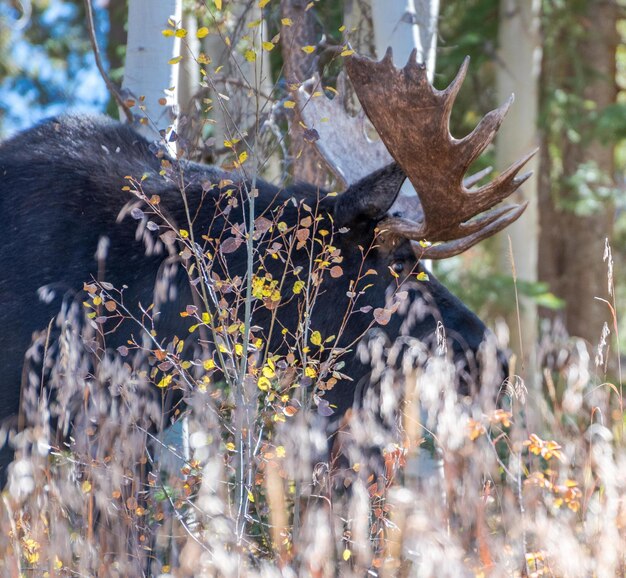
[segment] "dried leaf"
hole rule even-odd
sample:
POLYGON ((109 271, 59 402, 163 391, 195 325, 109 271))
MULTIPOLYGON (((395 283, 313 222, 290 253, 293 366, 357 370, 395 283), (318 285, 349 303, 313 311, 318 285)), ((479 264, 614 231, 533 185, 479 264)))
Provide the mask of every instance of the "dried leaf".
POLYGON ((220 250, 222 254, 228 254, 233 252, 237 250, 243 242, 242 238, 231 237, 223 241, 220 245, 220 250))
POLYGON ((373 315, 376 322, 381 325, 386 325, 389 323, 392 313, 390 310, 382 308, 375 308, 373 315))

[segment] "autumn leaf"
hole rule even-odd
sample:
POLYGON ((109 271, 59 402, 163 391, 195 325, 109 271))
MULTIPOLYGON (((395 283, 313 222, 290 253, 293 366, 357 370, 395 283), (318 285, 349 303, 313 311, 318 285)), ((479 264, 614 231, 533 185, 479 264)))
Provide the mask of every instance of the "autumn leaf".
POLYGON ((319 331, 315 331, 313 332, 312 332, 310 340, 313 345, 320 346, 322 342, 322 337, 320 332, 319 331))
POLYGON ((263 49, 269 52, 270 51, 275 47, 275 44, 269 41, 263 41, 262 44, 263 49))
POLYGON ((293 109, 296 105, 296 103, 294 101, 288 100, 284 102, 284 107, 288 109, 293 109))
POLYGON ((199 39, 205 38, 209 33, 209 29, 206 27, 202 27, 198 29, 196 33, 196 37, 199 39))
POLYGON ((301 50, 308 54, 310 54, 314 52, 315 50, 315 46, 308 45, 306 46, 301 47, 301 50))
POLYGON ((215 5, 217 9, 221 11, 222 9, 222 0, 215 0, 215 5))
POLYGON ((270 0, 259 0, 259 5, 258 3, 259 8, 263 8, 268 4, 270 0))
POLYGON ((171 382, 173 378, 174 377, 170 374, 165 376, 161 379, 157 385, 158 388, 166 388, 171 382))
POLYGON ((254 62, 256 59, 256 53, 252 50, 248 49, 250 50, 246 50, 244 54, 245 59, 249 62, 254 62))
POLYGON ((281 24, 284 26, 290 26, 294 23, 293 22, 290 18, 282 18, 281 20, 281 24))
POLYGON ((182 59, 183 58, 182 55, 169 59, 168 64, 173 65, 178 64, 182 59))
POLYGON ((337 266, 333 266, 330 270, 330 273, 331 277, 336 278, 340 278, 343 274, 343 270, 340 266, 336 265, 337 266))
POLYGON ((243 242, 240 238, 232 237, 228 238, 220 244, 220 250, 222 254, 227 254, 236 251, 243 242))
POLYGON ((374 318, 378 324, 383 325, 387 325, 390 320, 392 312, 390 310, 382 308, 375 308, 373 314, 374 318))

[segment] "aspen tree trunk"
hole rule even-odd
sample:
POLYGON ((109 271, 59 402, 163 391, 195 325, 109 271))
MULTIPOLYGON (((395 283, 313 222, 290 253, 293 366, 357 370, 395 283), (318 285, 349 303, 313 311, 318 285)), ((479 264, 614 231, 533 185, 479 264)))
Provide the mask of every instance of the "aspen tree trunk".
MULTIPOLYGON (((260 117, 269 112, 269 104, 266 97, 272 93, 272 83, 269 57, 269 53, 262 48, 262 43, 266 38, 266 28, 262 11, 258 6, 258 2, 247 2, 233 3, 222 34, 229 36, 230 42, 228 46, 220 34, 212 33, 205 38, 203 45, 206 53, 212 57, 214 69, 221 66, 219 76, 216 80, 216 88, 218 92, 227 96, 229 100, 225 101, 218 95, 213 95, 213 109, 211 115, 215 119, 214 134, 216 148, 220 149, 225 141, 247 134, 251 140, 255 132, 260 129, 259 123, 262 119, 257 117, 257 109, 260 117), (255 53, 254 60, 247 59, 244 52, 249 49, 255 53), (244 37, 249 37, 244 49, 237 49, 244 37)), ((271 179, 275 174, 264 174, 264 177, 271 179)))
POLYGON ((162 34, 162 30, 169 28, 168 22, 170 18, 180 26, 182 0, 130 0, 128 15, 128 37, 123 89, 135 99, 136 103, 132 110, 137 117, 147 119, 137 128, 148 138, 154 139, 159 138, 159 131, 166 131, 172 126, 177 110, 177 96, 178 64, 172 65, 168 64, 169 60, 180 54, 180 39, 176 37, 165 38, 162 34), (160 103, 161 98, 167 100, 165 105, 160 103))
POLYGON ((426 64, 429 78, 432 82, 435 68, 437 31, 437 22, 439 10, 439 0, 371 0, 376 55, 380 58, 384 55, 388 47, 392 47, 394 63, 398 66, 404 66, 413 50, 417 48, 417 60, 426 64))
MULTIPOLYGON (((539 79, 541 67, 540 0, 501 0, 499 20, 499 47, 496 62, 497 103, 506 102, 512 93, 516 98, 496 136, 496 168, 501 171, 539 146, 539 134, 537 125, 539 96, 539 79)), ((516 194, 517 202, 528 201, 528 207, 520 219, 511 225, 498 237, 501 267, 504 274, 510 274, 514 264, 516 279, 524 281, 537 282, 538 235, 538 214, 537 201, 539 160, 537 156, 528 163, 526 170, 532 170, 535 174, 516 194), (512 246, 512 264, 509 243, 509 238, 512 246)), ((530 363, 538 332, 537 308, 531 299, 522 297, 519 323, 515 312, 507 319, 511 332, 511 345, 522 364, 530 363)))
MULTIPOLYGON (((574 119, 580 138, 572 139, 564 129, 559 132, 553 129, 542 148, 540 207, 540 237, 539 270, 540 278, 548 282, 554 293, 566 301, 563 319, 570 334, 585 338, 592 346, 598 343, 604 322, 612 323, 606 304, 599 301, 595 297, 607 298, 607 269, 603 260, 604 240, 612 236, 614 213, 613 204, 606 200, 591 214, 577 214, 571 207, 581 199, 572 177, 586 165, 594 164, 600 172, 603 182, 590 183, 591 188, 614 186, 614 144, 600 142, 594 134, 593 118, 589 109, 591 104, 598 112, 616 101, 616 51, 619 40, 616 26, 620 10, 616 1, 588 0, 568 16, 575 18, 581 31, 573 44, 569 30, 565 28, 544 53, 542 88, 552 94, 558 90, 567 96, 581 97, 587 100, 574 119), (559 146, 561 158, 554 158, 549 151, 550 143, 559 146)), ((546 132, 551 130, 550 116, 546 123, 546 132)))
MULTIPOLYGON (((289 90, 294 94, 302 83, 310 78, 315 71, 316 56, 301 49, 308 46, 315 47, 320 39, 316 26, 313 9, 306 9, 309 4, 308 0, 281 0, 281 19, 292 24, 281 26, 281 45, 284 62, 284 74, 289 90)), ((304 139, 304 129, 298 112, 294 108, 294 117, 290 123, 290 152, 293 162, 293 172, 294 180, 324 186, 326 182, 327 171, 315 149, 314 145, 304 139)))

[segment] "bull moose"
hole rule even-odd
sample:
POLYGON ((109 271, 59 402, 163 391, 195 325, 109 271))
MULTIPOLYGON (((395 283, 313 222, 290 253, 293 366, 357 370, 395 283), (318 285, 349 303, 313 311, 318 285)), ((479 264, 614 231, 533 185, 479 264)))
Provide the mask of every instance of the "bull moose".
MULTIPOLYGON (((395 68, 389 52, 380 63, 355 55, 347 59, 348 74, 364 110, 391 156, 387 164, 357 178, 345 178, 349 187, 338 196, 306 184, 281 188, 246 176, 243 166, 231 172, 169 157, 128 126, 100 117, 64 116, 51 119, 0 144, 0 228, 4 234, 0 256, 0 419, 6 425, 19 414, 22 383, 28 378, 23 359, 36 331, 49 330, 46 343, 53 350, 55 319, 63 303, 84 301, 84 289, 123 288, 123 302, 141 308, 151 321, 146 329, 154 349, 164 347, 174 335, 188 335, 189 324, 180 311, 193 315, 201 285, 216 292, 215 303, 230 303, 252 274, 259 285, 248 296, 254 329, 270 351, 289 350, 289 336, 300 335, 305 284, 323 282, 322 296, 308 315, 308 331, 338 338, 326 351, 343 350, 343 379, 323 394, 333 416, 340 416, 356 402, 368 379, 369 366, 355 352, 355 344, 376 322, 371 311, 388 313, 381 327, 391 341, 403 334, 427 341, 442 326, 459 373, 458 389, 469 394, 481 370, 476 355, 488 331, 483 323, 431 275, 425 275, 420 259, 441 259, 460 253, 520 217, 526 205, 495 206, 517 189, 530 175, 517 176, 529 157, 521 159, 487 185, 476 187, 464 176, 470 165, 492 141, 510 103, 486 115, 472 133, 458 141, 450 135, 448 126, 452 106, 467 69, 467 60, 454 81, 443 92, 433 88, 414 54, 404 69, 395 68), (426 303, 428 312, 409 322, 387 305, 400 286, 409 304, 426 303), (415 198, 399 198, 399 189, 407 177, 418 194, 415 198), (204 258, 205 278, 198 284, 200 264, 189 266, 190 254, 204 258), (328 260, 312 279, 310 262, 328 260), (304 243, 322 231, 332 241, 304 243), (361 300, 350 316, 344 315, 358 295, 361 300), (278 280, 283 279, 279 296, 271 297, 278 280), (339 264, 333 275, 327 274, 331 262, 339 264), (360 294, 359 279, 368 289, 360 294)), ((138 328, 119 328, 101 314, 101 348, 118 347, 137 337, 138 328)), ((13 453, 6 447, 0 457, 0 469, 5 469, 13 453)), ((323 156, 330 156, 319 142, 323 156)))

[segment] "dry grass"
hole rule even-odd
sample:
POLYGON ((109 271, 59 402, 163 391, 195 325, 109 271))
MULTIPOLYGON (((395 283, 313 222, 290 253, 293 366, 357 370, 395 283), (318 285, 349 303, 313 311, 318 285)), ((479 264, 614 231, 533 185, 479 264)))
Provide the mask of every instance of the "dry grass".
MULTIPOLYGON (((416 343, 407 347, 403 371, 382 370, 380 392, 368 400, 383 416, 375 419, 371 406, 352 416, 350 432, 342 434, 344 461, 329 473, 322 419, 313 413, 284 411, 273 423, 260 413, 252 418, 254 447, 247 455, 252 476, 242 487, 237 483, 236 418, 220 387, 195 387, 187 403, 188 448, 171 447, 153 437, 150 421, 160 416, 160 404, 146 395, 147 380, 117 356, 104 357, 95 367, 79 338, 67 330, 60 341, 62 351, 52 376, 58 392, 52 405, 37 400, 38 380, 34 375, 26 409, 27 426, 16 440, 18 455, 1 501, 0 572, 7 576, 91 576, 279 576, 516 576, 603 577, 624 575, 624 497, 626 493, 626 455, 620 390, 600 377, 606 351, 592 359, 584 345, 555 331, 545 334, 537 350, 541 373, 533 377, 543 386, 528 390, 518 377, 509 384, 507 409, 495 409, 489 395, 470 403, 451 390, 451 367, 440 357, 423 367, 418 360, 432 354, 416 343), (75 426, 71 443, 54 438, 55 426, 67 427, 67 408, 73 408, 75 426)), ((395 351, 378 349, 377 368, 382 369, 395 351)))

